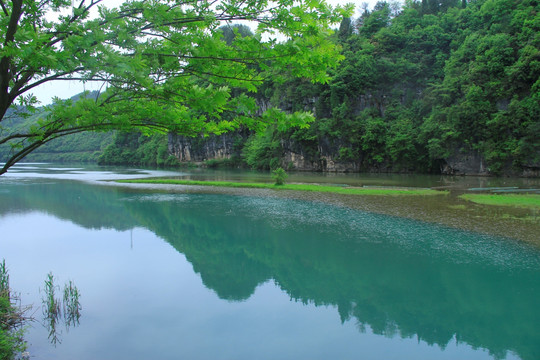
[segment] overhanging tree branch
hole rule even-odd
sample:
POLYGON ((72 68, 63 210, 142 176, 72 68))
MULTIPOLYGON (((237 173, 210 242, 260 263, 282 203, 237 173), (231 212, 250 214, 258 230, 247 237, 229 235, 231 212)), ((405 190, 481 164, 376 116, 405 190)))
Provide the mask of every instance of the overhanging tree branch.
POLYGON ((0 5, 5 16, 8 17, 9 15, 9 14, 3 0, 0 0, 0 5))
POLYGON ((318 81, 326 79, 325 69, 338 63, 339 55, 327 39, 322 39, 319 48, 309 41, 309 36, 297 38, 297 43, 283 44, 277 47, 275 41, 265 42, 259 37, 228 43, 220 42, 215 34, 220 24, 248 20, 264 24, 259 29, 286 29, 288 34, 304 34, 313 28, 329 30, 328 19, 341 20, 343 12, 335 11, 315 0, 300 0, 294 3, 289 0, 275 0, 268 8, 266 1, 258 0, 221 2, 217 0, 171 0, 126 2, 117 9, 102 8, 97 18, 90 19, 87 14, 103 0, 81 0, 72 8, 66 4, 65 9, 73 12, 50 22, 43 18, 47 6, 54 6, 49 0, 33 3, 22 0, 13 0, 9 6, 0 0, 0 14, 7 24, 0 41, 3 45, 0 61, 0 122, 4 121, 6 112, 17 98, 32 109, 32 98, 23 95, 43 84, 55 81, 76 80, 107 83, 108 87, 100 97, 87 102, 60 101, 50 108, 52 117, 38 120, 19 131, 4 128, 4 133, 13 132, 0 140, 3 145, 21 140, 22 147, 5 164, 2 172, 40 146, 56 138, 83 131, 106 131, 110 129, 144 128, 149 133, 153 131, 181 131, 189 134, 204 131, 222 131, 215 126, 223 111, 230 111, 232 93, 241 90, 256 91, 256 87, 268 73, 274 76, 307 76, 318 81), (308 1, 306 22, 300 21, 301 1, 308 1), (136 112, 151 114, 156 118, 142 119, 136 112), (285 58, 293 56, 300 59, 288 63, 285 58), (260 69, 271 69, 266 74, 260 69))

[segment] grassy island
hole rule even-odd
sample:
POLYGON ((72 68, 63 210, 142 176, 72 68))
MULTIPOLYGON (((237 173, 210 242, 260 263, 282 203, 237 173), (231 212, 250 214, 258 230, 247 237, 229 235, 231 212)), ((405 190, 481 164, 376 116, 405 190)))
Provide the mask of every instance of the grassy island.
POLYGON ((178 179, 137 179, 133 180, 117 180, 117 182, 126 183, 164 184, 171 185, 211 186, 235 188, 253 188, 262 189, 287 190, 332 193, 351 195, 377 195, 382 196, 387 195, 391 196, 410 195, 446 195, 447 191, 441 191, 421 188, 389 187, 358 187, 334 185, 306 184, 291 184, 277 185, 269 183, 256 183, 238 182, 216 181, 176 180, 178 179))
POLYGON ((460 198, 480 204, 486 205, 503 206, 507 206, 527 208, 531 208, 540 209, 540 195, 534 194, 462 194, 460 198))

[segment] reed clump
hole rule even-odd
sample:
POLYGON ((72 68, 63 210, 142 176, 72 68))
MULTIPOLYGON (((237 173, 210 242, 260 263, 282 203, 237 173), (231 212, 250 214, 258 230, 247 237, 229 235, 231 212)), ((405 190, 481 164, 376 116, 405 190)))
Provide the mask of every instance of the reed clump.
POLYGON ((54 345, 60 341, 60 332, 57 327, 58 323, 63 319, 67 331, 69 327, 79 325, 79 321, 81 314, 80 291, 71 280, 64 286, 62 298, 57 297, 57 291, 61 290, 55 283, 54 275, 49 273, 45 281, 42 302, 42 307, 44 318, 44 325, 49 329, 49 340, 54 345))

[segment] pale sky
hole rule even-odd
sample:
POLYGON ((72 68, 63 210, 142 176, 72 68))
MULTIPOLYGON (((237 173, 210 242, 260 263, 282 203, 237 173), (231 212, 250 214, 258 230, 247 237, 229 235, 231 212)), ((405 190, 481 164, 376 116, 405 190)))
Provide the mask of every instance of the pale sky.
MULTIPOLYGON (((38 99, 41 103, 41 105, 47 105, 51 103, 53 97, 58 97, 62 99, 70 98, 72 96, 86 90, 90 91, 99 89, 102 85, 102 84, 92 82, 84 84, 78 81, 56 81, 54 82, 49 82, 41 85, 35 88, 31 91, 38 99)), ((369 4, 369 8, 372 8, 376 4, 378 0, 330 0, 326 0, 329 4, 333 5, 351 3, 355 5, 356 9, 353 15, 354 18, 358 17, 361 6, 364 2, 369 4)), ((118 5, 122 0, 103 0, 102 5, 111 6, 118 5)))

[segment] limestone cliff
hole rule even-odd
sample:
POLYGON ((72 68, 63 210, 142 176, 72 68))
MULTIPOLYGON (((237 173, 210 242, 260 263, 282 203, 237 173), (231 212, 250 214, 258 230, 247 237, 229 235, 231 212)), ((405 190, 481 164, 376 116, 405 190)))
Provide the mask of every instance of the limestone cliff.
MULTIPOLYGON (((407 169, 397 168, 388 163, 383 163, 378 166, 363 166, 362 159, 348 160, 342 160, 339 156, 340 145, 326 141, 321 141, 316 145, 316 149, 308 149, 292 139, 283 139, 281 143, 282 151, 280 163, 282 167, 289 170, 323 172, 380 172, 387 173, 412 171, 407 169)), ((209 160, 218 160, 229 159, 235 156, 240 159, 243 146, 249 134, 236 132, 218 136, 198 137, 194 138, 169 134, 169 152, 183 162, 199 164, 209 160)), ((450 175, 471 175, 488 176, 493 175, 484 157, 477 151, 466 151, 458 148, 454 153, 441 161, 440 173, 450 175)), ((509 164, 500 175, 535 177, 540 177, 540 162, 531 160, 523 164, 521 168, 513 168, 509 164)))
POLYGON ((188 137, 179 135, 169 134, 168 145, 169 153, 173 155, 182 162, 200 163, 209 160, 214 160, 229 159, 235 155, 239 156, 240 149, 235 145, 239 142, 243 142, 245 135, 238 133, 231 133, 218 136, 214 135, 205 137, 188 137))

